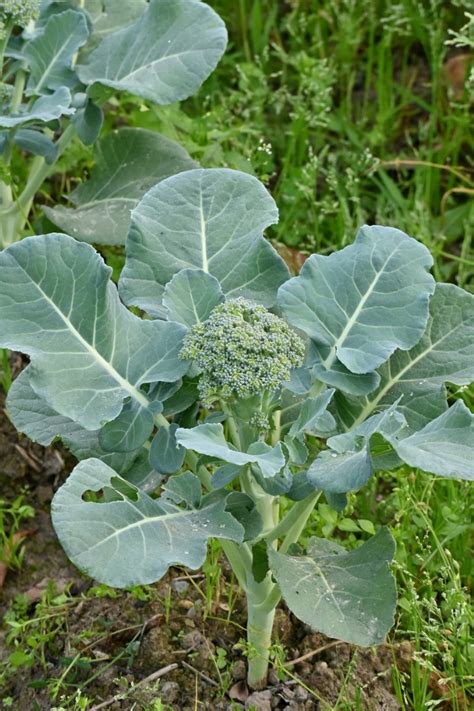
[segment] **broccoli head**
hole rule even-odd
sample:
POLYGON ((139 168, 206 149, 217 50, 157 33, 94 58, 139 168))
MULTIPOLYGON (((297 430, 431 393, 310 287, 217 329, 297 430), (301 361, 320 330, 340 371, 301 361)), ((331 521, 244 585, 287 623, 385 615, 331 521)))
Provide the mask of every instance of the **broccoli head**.
POLYGON ((0 3, 0 35, 3 27, 7 24, 12 24, 25 28, 31 20, 35 19, 39 16, 40 0, 2 0, 0 3))
POLYGON ((201 372, 199 386, 201 398, 208 405, 217 397, 230 398, 234 396, 245 398, 267 391, 276 391, 289 377, 291 369, 302 365, 305 348, 302 339, 280 318, 261 306, 243 298, 237 298, 216 306, 207 320, 192 327, 185 338, 180 358, 192 360, 201 372))

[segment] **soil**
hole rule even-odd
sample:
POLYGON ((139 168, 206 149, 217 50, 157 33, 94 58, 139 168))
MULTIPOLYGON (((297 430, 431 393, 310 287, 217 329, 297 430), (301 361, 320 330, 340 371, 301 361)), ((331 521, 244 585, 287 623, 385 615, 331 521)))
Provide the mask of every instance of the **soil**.
MULTIPOLYGON (((34 666, 23 666, 8 677, 0 698, 11 697, 14 711, 46 710, 61 705, 61 694, 74 692, 74 685, 84 684, 83 691, 91 701, 86 709, 106 708, 111 710, 153 709, 153 701, 160 697, 165 707, 178 710, 196 709, 203 705, 217 710, 252 708, 263 711, 274 709, 302 710, 332 708, 339 698, 367 710, 395 711, 400 708, 391 684, 392 647, 383 645, 376 649, 360 649, 330 640, 299 622, 282 606, 277 612, 274 637, 284 646, 287 671, 282 678, 272 669, 267 689, 252 694, 245 685, 245 658, 235 646, 244 635, 245 611, 243 597, 231 602, 226 596, 231 572, 223 559, 221 569, 224 580, 217 587, 211 609, 207 611, 203 595, 205 580, 203 573, 191 577, 182 569, 173 569, 157 585, 131 592, 116 591, 116 597, 109 597, 108 589, 90 590, 93 583, 80 574, 68 561, 57 542, 49 518, 49 505, 53 494, 75 463, 61 448, 43 448, 18 435, 9 422, 0 403, 0 487, 2 498, 12 501, 23 488, 26 502, 35 507, 34 532, 26 539, 24 560, 20 571, 8 573, 0 598, 2 618, 17 594, 27 594, 27 618, 34 619, 49 581, 54 581, 57 593, 65 590, 64 605, 50 639, 45 643, 43 664, 36 653, 34 666), (69 686, 63 685, 56 701, 51 700, 52 683, 63 675, 69 686)), ((7 624, 0 630, 0 663, 14 650, 6 642, 7 624)))

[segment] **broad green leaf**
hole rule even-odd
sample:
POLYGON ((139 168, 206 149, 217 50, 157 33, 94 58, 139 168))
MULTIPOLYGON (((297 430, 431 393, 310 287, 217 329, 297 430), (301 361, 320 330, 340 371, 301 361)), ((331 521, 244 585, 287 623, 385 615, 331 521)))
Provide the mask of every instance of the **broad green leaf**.
POLYGON ((72 120, 80 140, 86 145, 91 145, 95 143, 100 133, 104 118, 102 109, 88 99, 85 106, 77 110, 72 120))
POLYGON ((227 496, 226 509, 243 527, 245 532, 244 537, 244 541, 252 540, 258 536, 263 529, 263 521, 261 516, 258 512, 254 501, 251 497, 244 493, 239 491, 233 491, 227 496))
POLYGON ((173 320, 189 327, 206 320, 215 306, 224 301, 224 297, 217 279, 210 274, 200 269, 184 269, 174 275, 164 289, 163 304, 167 312, 169 320, 173 320))
POLYGON ((105 424, 100 431, 99 436, 99 441, 100 445, 105 451, 114 452, 128 452, 136 450, 146 442, 152 433, 154 425, 153 415, 151 411, 143 406, 134 399, 130 399, 124 406, 117 418, 105 424))
POLYGON ((45 208, 45 213, 50 220, 75 238, 91 243, 106 244, 124 244, 130 223, 130 214, 147 190, 163 179, 196 166, 186 151, 176 143, 154 132, 135 128, 124 128, 110 133, 98 143, 95 149, 96 165, 89 180, 77 188, 69 197, 75 208, 45 208))
POLYGON ((27 88, 27 95, 38 95, 47 94, 49 90, 53 90, 63 86, 72 87, 79 82, 72 68, 73 58, 79 48, 85 44, 89 36, 89 31, 86 19, 83 13, 72 10, 67 11, 51 16, 44 27, 25 46, 24 53, 25 59, 29 66, 30 72, 27 88))
POLYGON ((199 507, 202 497, 201 483, 196 475, 189 471, 187 471, 179 475, 170 477, 163 487, 163 496, 178 504, 184 503, 190 507, 195 508, 199 507))
POLYGON ((196 92, 202 83, 214 70, 225 49, 227 38, 225 26, 219 16, 205 3, 192 0, 151 0, 147 9, 133 24, 106 37, 96 49, 88 56, 86 64, 77 67, 80 80, 87 85, 97 82, 115 89, 128 91, 159 104, 169 104, 187 98, 196 92))
POLYGON ((47 164, 51 164, 55 162, 58 152, 58 147, 51 139, 42 132, 30 129, 20 129, 15 132, 15 136, 14 138, 16 145, 27 152, 44 157, 47 164))
POLYGON ((59 233, 27 238, 0 253, 0 346, 27 353, 31 357, 30 381, 33 388, 58 413, 72 419, 87 429, 98 429, 121 412, 124 399, 130 396, 145 408, 149 400, 139 387, 144 383, 179 380, 189 365, 177 358, 185 330, 181 325, 174 323, 143 321, 129 312, 120 302, 116 289, 110 280, 111 270, 91 247, 59 233))
POLYGON ((176 432, 179 426, 173 423, 168 428, 162 427, 159 429, 152 442, 149 456, 152 467, 157 471, 163 474, 173 474, 179 470, 183 463, 186 450, 176 442, 176 432))
POLYGON ((474 416, 462 401, 458 400, 449 409, 427 425, 422 430, 403 438, 403 430, 397 435, 387 437, 401 459, 410 465, 444 477, 474 480, 474 416))
POLYGON ((314 433, 329 432, 335 428, 335 423, 334 419, 327 409, 335 392, 335 389, 328 389, 323 393, 313 398, 307 398, 303 403, 299 412, 298 417, 289 430, 289 435, 293 437, 304 432, 314 433))
POLYGON ((427 270, 432 264, 432 256, 422 244, 393 228, 374 226, 364 226, 359 230, 354 244, 329 256, 312 255, 305 263, 299 276, 291 279, 279 289, 278 302, 290 323, 303 331, 327 352, 321 366, 328 371, 338 361, 353 373, 370 373, 383 363, 397 348, 407 350, 416 344, 423 334, 427 323, 429 298, 434 289, 434 280, 427 270))
POLYGON ((99 444, 100 430, 88 431, 70 419, 59 414, 42 399, 33 389, 30 382, 30 365, 15 379, 8 393, 7 408, 10 417, 17 430, 25 434, 32 440, 46 447, 59 438, 78 460, 94 457, 100 459, 128 479, 131 476, 133 482, 142 487, 151 482, 155 487, 159 481, 158 476, 152 474, 151 466, 146 469, 138 460, 144 456, 148 461, 148 452, 144 449, 139 449, 133 452, 121 453, 106 452, 99 444))
POLYGON ((205 562, 207 541, 211 538, 222 538, 242 542, 244 528, 225 510, 226 498, 214 499, 207 503, 204 498, 200 508, 182 509, 175 505, 174 511, 169 502, 164 505, 129 484, 112 469, 97 459, 89 459, 80 463, 54 497, 52 504, 52 517, 54 528, 68 556, 74 564, 100 582, 116 587, 124 587, 155 582, 163 576, 171 565, 184 565, 195 570, 205 562), (111 490, 118 500, 107 502, 85 502, 82 496, 89 491, 111 490), (126 487, 133 492, 130 498, 123 493, 126 487))
POLYGON ((272 477, 281 470, 285 463, 280 443, 273 448, 260 442, 255 443, 249 447, 248 453, 241 452, 230 448, 224 437, 223 425, 218 424, 205 424, 189 429, 179 428, 176 433, 176 439, 179 444, 198 453, 217 458, 231 464, 242 465, 254 463, 258 465, 264 477, 272 477))
POLYGON ((381 381, 379 387, 365 399, 338 398, 338 410, 346 427, 357 426, 378 409, 386 408, 399 400, 397 407, 404 415, 409 425, 415 430, 420 429, 430 421, 440 415, 447 407, 443 383, 449 382, 459 385, 469 384, 474 378, 474 296, 454 285, 438 283, 430 303, 430 316, 425 333, 416 346, 409 351, 396 351, 385 365, 380 368, 381 381))
POLYGON ((310 355, 308 362, 313 364, 312 371, 312 376, 328 385, 336 388, 352 395, 365 395, 373 391, 377 387, 380 382, 380 375, 376 372, 364 374, 353 373, 349 370, 341 363, 337 359, 330 363, 326 360, 330 352, 330 348, 319 347, 309 348, 310 355))
POLYGON ((65 87, 59 87, 53 94, 38 98, 29 109, 17 114, 6 116, 0 116, 0 127, 5 128, 11 128, 36 122, 49 122, 60 118, 61 116, 74 114, 75 109, 70 107, 71 101, 71 95, 69 90, 65 87))
POLYGON ((215 471, 212 476, 212 485, 214 489, 218 489, 223 488, 228 484, 238 477, 242 470, 240 466, 232 464, 224 464, 215 471))
POLYGON ((268 550, 270 566, 290 610, 301 620, 315 629, 331 637, 362 646, 368 646, 381 643, 393 624, 396 602, 395 581, 389 569, 395 550, 393 538, 387 529, 381 529, 377 534, 357 549, 347 552, 339 545, 324 539, 312 538, 309 542, 307 556, 296 557, 280 554, 270 546, 268 550))
POLYGON ((106 36, 116 32, 136 20, 143 12, 147 6, 146 0, 111 0, 85 0, 84 8, 91 19, 92 25, 92 35, 94 40, 102 39, 106 36))
POLYGON ((372 464, 370 454, 366 446, 358 451, 351 451, 340 453, 326 449, 318 455, 309 468, 307 474, 308 479, 315 489, 319 489, 338 494, 359 490, 368 480, 372 474, 372 464))
POLYGON ((289 275, 287 268, 272 246, 263 239, 263 230, 279 218, 274 201, 262 184, 255 178, 239 171, 223 169, 195 169, 169 178, 150 190, 133 212, 131 226, 126 245, 126 263, 120 280, 120 293, 127 304, 138 306, 151 315, 167 317, 162 303, 164 288, 176 273, 185 268, 198 268, 217 278, 226 297, 243 296, 269 307, 274 304, 278 287, 289 275))

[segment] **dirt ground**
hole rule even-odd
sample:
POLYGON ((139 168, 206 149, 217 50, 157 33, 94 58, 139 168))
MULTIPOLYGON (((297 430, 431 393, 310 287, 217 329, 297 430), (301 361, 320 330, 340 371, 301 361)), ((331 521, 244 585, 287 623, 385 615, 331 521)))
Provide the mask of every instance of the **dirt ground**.
MULTIPOLYGON (((271 671, 267 690, 251 694, 245 685, 245 658, 235 646, 244 635, 245 611, 243 597, 228 598, 230 571, 222 559, 222 578, 209 608, 203 599, 206 581, 203 574, 190 576, 182 569, 174 569, 158 584, 133 593, 118 591, 116 597, 109 597, 109 590, 98 590, 68 562, 57 541, 50 522, 49 507, 53 494, 75 462, 60 448, 42 448, 17 435, 4 413, 2 404, 0 423, 0 488, 2 499, 11 500, 24 489, 26 502, 35 507, 36 515, 30 524, 33 531, 26 540, 24 561, 20 571, 8 572, 0 599, 2 618, 16 596, 26 594, 26 619, 35 620, 49 581, 54 581, 56 592, 65 591, 65 602, 55 620, 55 627, 31 665, 8 674, 0 698, 11 697, 14 711, 47 710, 60 705, 61 694, 74 694, 75 684, 93 701, 86 709, 154 709, 153 702, 159 697, 166 708, 189 710, 204 706, 218 710, 253 708, 258 710, 281 709, 301 710, 333 708, 337 701, 344 701, 348 708, 394 711, 400 708, 391 684, 392 648, 360 649, 330 640, 299 622, 282 606, 278 611, 275 627, 275 639, 284 647, 286 671, 271 671), (55 703, 51 697, 51 688, 60 688, 55 703), (61 685, 54 687, 54 681, 62 678, 61 685)), ((0 632, 0 661, 5 660, 14 648, 5 641, 9 627, 5 623, 0 632)), ((403 657, 403 646, 395 651, 399 659, 403 657)))

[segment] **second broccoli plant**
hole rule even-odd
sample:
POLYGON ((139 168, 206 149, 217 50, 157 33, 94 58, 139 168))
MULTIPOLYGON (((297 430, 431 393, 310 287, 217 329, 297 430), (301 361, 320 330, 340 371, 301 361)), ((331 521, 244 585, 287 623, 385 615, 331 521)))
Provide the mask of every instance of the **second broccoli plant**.
POLYGON ((61 234, 37 236, 12 245, 0 255, 0 345, 28 354, 31 362, 10 388, 7 411, 18 429, 45 446, 59 437, 80 461, 53 499, 53 524, 66 553, 79 568, 103 583, 123 587, 159 580, 173 564, 197 569, 205 562, 207 541, 218 538, 247 600, 248 683, 255 689, 266 684, 275 609, 282 597, 298 619, 329 636, 364 646, 381 642, 393 624, 396 601, 395 583, 389 568, 394 552, 393 537, 385 527, 350 551, 334 540, 309 538, 305 552, 297 545, 319 498, 338 510, 345 509, 348 493, 360 490, 374 473, 407 464, 446 477, 473 479, 474 418, 460 399, 448 405, 446 382, 462 386, 474 379, 474 296, 451 284, 436 284, 429 271, 433 260, 424 245, 392 227, 361 227, 353 244, 329 256, 310 255, 298 276, 291 278, 283 261, 263 236, 263 230, 278 219, 273 198, 255 178, 237 171, 196 169, 170 177, 152 188, 133 211, 126 246, 126 261, 118 289, 111 281, 111 271, 92 247, 61 234), (148 316, 142 320, 126 307, 138 308, 148 316))

